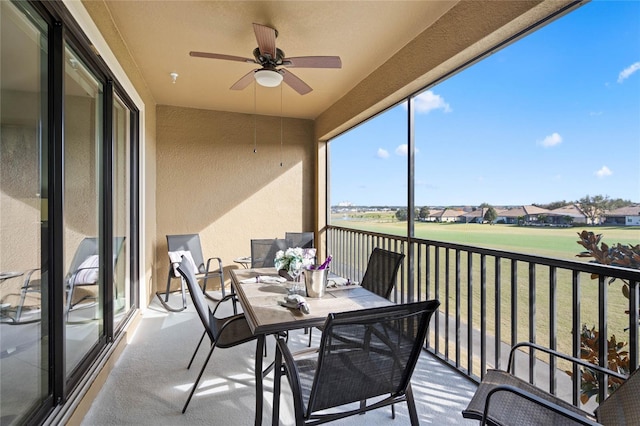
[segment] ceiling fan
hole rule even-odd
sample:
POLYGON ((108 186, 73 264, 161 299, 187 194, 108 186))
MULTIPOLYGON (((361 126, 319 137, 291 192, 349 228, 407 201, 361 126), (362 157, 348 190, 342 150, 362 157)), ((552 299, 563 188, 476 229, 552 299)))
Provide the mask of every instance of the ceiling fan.
POLYGON ((192 51, 189 56, 196 57, 227 60, 258 64, 262 68, 255 69, 247 73, 231 86, 231 90, 241 90, 247 87, 254 79, 257 83, 267 87, 276 87, 283 81, 301 95, 311 92, 312 88, 294 74, 282 67, 311 68, 341 68, 341 59, 337 56, 314 56, 292 57, 287 58, 282 50, 276 48, 276 38, 278 34, 277 30, 264 25, 253 23, 254 31, 258 45, 253 52, 254 59, 222 54, 192 51))

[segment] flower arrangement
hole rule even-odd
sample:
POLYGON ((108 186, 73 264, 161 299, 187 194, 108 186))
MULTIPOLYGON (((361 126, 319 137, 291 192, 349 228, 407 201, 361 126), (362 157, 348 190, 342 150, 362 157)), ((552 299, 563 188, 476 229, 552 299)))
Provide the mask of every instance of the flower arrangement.
POLYGON ((281 250, 277 252, 274 262, 275 268, 278 270, 286 270, 291 275, 295 277, 304 268, 314 265, 315 249, 305 249, 298 247, 285 249, 286 251, 281 250))

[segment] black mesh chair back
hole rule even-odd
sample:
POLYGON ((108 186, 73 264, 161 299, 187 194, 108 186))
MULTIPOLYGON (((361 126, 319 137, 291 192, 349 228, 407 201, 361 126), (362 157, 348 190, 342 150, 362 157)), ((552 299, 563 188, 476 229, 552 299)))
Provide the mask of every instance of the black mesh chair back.
POLYGON ((276 253, 280 250, 285 250, 288 248, 286 239, 251 239, 251 268, 258 268, 275 267, 275 259, 276 253))
POLYGON ((314 248, 315 248, 314 237, 314 232, 285 232, 285 238, 288 242, 289 247, 314 248))
POLYGON ((404 258, 404 254, 393 252, 379 248, 375 248, 372 252, 369 258, 367 268, 361 282, 362 287, 382 297, 389 298, 395 284, 398 270, 404 258))
POLYGON ((198 234, 183 234, 179 235, 166 235, 167 240, 168 252, 185 251, 189 251, 200 273, 205 273, 206 269, 204 263, 204 258, 201 245, 201 242, 198 234))
POLYGON ((192 269, 184 259, 177 269, 186 284, 196 311, 205 328, 205 332, 212 343, 216 340, 217 332, 213 319, 213 313, 206 300, 204 294, 197 283, 197 279, 192 269))
MULTIPOLYGON (((410 380, 423 347, 430 319, 439 306, 439 300, 430 300, 416 303, 402 304, 342 313, 330 314, 325 323, 317 360, 311 361, 307 358, 296 359, 289 351, 283 339, 278 340, 276 366, 284 359, 284 369, 291 384, 296 412, 296 424, 315 421, 325 416, 336 416, 337 410, 331 410, 331 414, 318 414, 319 411, 361 401, 360 409, 353 410, 351 406, 339 418, 404 401, 408 404, 412 424, 417 425, 418 420, 410 384, 410 380), (385 399, 376 398, 374 403, 366 405, 365 400, 386 395, 385 399)), ((274 399, 279 392, 280 369, 276 369, 276 381, 274 385, 274 399)), ((274 400, 274 411, 278 411, 279 400, 274 400)))
POLYGON ((637 368, 610 396, 600 403, 595 412, 599 422, 606 426, 621 425, 630 425, 640 420, 640 406, 639 402, 640 388, 640 368, 637 368))
POLYGON ((216 347, 225 348, 232 347, 256 339, 249 326, 243 313, 221 318, 216 317, 216 311, 223 302, 236 299, 236 295, 232 293, 222 298, 213 311, 207 302, 203 291, 199 286, 195 275, 188 261, 184 257, 177 269, 182 278, 185 282, 196 310, 205 330, 188 364, 189 369, 206 334, 209 338, 211 343, 208 355, 191 390, 190 394, 181 413, 185 412, 213 352, 216 347))

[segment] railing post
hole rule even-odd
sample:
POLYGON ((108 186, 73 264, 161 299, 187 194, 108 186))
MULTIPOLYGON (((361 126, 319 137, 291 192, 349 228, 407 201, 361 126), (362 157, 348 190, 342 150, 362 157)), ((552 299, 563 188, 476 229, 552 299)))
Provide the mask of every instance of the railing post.
MULTIPOLYGON (((549 341, 549 347, 555 350, 557 345, 557 271, 554 266, 550 266, 549 275, 549 334, 550 332, 549 341)), ((550 357, 549 368, 549 389, 552 394, 556 394, 556 376, 555 374, 557 362, 555 357, 550 357)))
POLYGON ((638 352, 639 348, 638 336, 639 330, 638 331, 640 318, 639 317, 639 287, 640 282, 630 280, 629 285, 629 334, 630 338, 629 341, 629 354, 631 371, 634 371, 638 365, 639 360, 639 356, 638 352))
POLYGON ((495 319, 494 356, 494 365, 498 368, 502 368, 501 343, 502 339, 501 338, 501 257, 495 257, 495 284, 494 293, 495 313, 494 311, 495 319))
MULTIPOLYGON (((581 292, 579 271, 572 271, 572 307, 573 311, 572 324, 572 356, 577 358, 580 357, 581 347, 581 329, 580 310, 581 306, 580 301, 581 292)), ((573 404, 577 406, 579 403, 579 396, 581 385, 580 380, 573 380, 572 393, 573 397, 572 400, 573 404)), ((573 365, 573 377, 580 377, 580 370, 578 365, 573 365)))

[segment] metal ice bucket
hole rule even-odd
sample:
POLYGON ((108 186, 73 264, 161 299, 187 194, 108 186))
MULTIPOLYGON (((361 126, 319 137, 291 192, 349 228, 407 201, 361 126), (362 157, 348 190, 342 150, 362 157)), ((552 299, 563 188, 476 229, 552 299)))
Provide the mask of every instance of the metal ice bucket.
POLYGON ((319 298, 323 297, 327 286, 327 282, 329 271, 328 269, 322 269, 320 270, 304 270, 303 272, 305 281, 305 285, 307 297, 315 298, 319 298))

